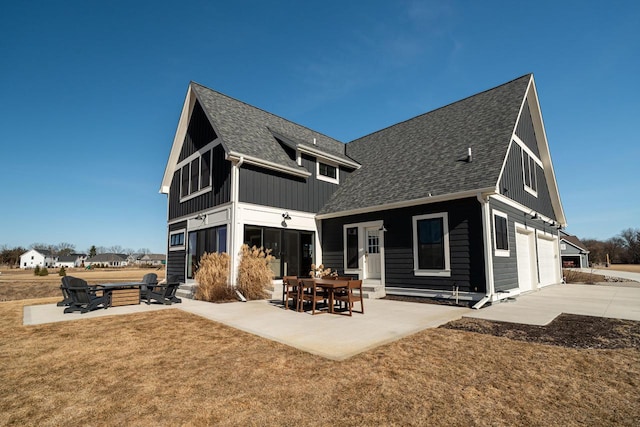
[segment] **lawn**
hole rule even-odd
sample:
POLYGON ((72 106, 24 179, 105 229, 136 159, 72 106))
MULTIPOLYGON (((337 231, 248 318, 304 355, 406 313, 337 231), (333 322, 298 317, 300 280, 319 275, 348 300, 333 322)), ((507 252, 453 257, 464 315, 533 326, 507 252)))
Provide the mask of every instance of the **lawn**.
POLYGON ((21 325, 24 304, 56 302, 57 298, 0 302, 0 425, 324 425, 338 423, 345 425, 640 425, 640 350, 636 347, 611 350, 576 349, 518 341, 507 338, 448 328, 430 329, 343 361, 332 361, 221 325, 177 309, 27 327, 21 325))

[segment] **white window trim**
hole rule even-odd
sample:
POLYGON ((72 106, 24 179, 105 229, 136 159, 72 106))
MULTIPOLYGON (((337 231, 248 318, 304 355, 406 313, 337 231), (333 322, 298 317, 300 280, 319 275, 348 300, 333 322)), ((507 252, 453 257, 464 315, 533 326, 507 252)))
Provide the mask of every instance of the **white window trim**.
MULTIPOLYGON (((183 184, 182 175, 184 166, 189 165, 189 191, 191 188, 191 162, 197 158, 199 159, 198 166, 198 183, 200 187, 201 172, 202 166, 202 155, 208 152, 210 157, 210 174, 213 161, 213 152, 212 148, 206 148, 210 146, 208 145, 200 151, 196 152, 197 156, 193 155, 188 158, 191 160, 181 162, 182 166, 180 168, 180 195, 182 195, 182 182, 183 184)), ((209 184, 208 186, 201 188, 197 191, 190 193, 183 197, 180 197, 180 202, 184 202, 191 199, 208 192, 212 191, 213 187, 212 183, 213 179, 210 176, 209 184)))
POLYGON ((448 212, 441 212, 443 213, 427 214, 412 217, 413 229, 413 244, 414 266, 414 276, 426 276, 447 277, 451 277, 450 256, 449 234, 448 223, 448 212), (443 224, 444 254, 445 268, 442 270, 431 270, 419 269, 418 248, 418 242, 417 225, 418 221, 426 219, 432 219, 434 218, 443 218, 443 224))
POLYGON ((527 150, 522 150, 522 168, 523 178, 524 190, 529 193, 535 197, 539 197, 538 196, 537 190, 535 190, 526 184, 526 179, 525 174, 526 170, 525 165, 525 154, 527 157, 527 163, 529 163, 529 159, 533 157, 534 163, 533 174, 531 174, 531 167, 530 171, 532 183, 535 178, 536 185, 536 189, 538 185, 537 174, 537 170, 535 166, 537 163, 535 156, 532 156, 527 150))
POLYGON ((506 213, 493 209, 493 233, 494 255, 497 257, 510 257, 510 249, 511 245, 509 243, 509 235, 508 216, 506 213), (495 217, 497 216, 504 218, 507 222, 507 245, 508 249, 504 250, 505 249, 497 249, 497 231, 495 217))
POLYGON ((316 177, 318 180, 336 184, 339 184, 340 170, 338 164, 333 162, 322 160, 316 158, 316 177), (320 164, 322 163, 326 165, 331 166, 336 168, 336 178, 328 177, 320 174, 320 164))
POLYGON ((169 235, 169 251, 174 251, 185 250, 186 248, 186 229, 178 229, 180 230, 175 230, 170 232, 169 235), (177 235, 178 234, 183 234, 183 244, 178 246, 171 246, 171 238, 173 235, 177 235))

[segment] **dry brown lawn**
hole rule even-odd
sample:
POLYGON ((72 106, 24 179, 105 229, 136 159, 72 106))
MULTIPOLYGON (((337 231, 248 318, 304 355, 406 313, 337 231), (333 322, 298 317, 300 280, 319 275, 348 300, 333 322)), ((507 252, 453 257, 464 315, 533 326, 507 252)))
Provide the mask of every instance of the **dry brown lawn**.
MULTIPOLYGON (((59 269, 50 268, 48 276, 34 276, 33 270, 5 269, 0 270, 0 301, 8 301, 56 296, 61 295, 60 286, 61 278, 58 274, 59 269)), ((151 268, 121 268, 88 270, 77 268, 79 269, 67 269, 67 275, 82 278, 90 284, 96 284, 108 282, 123 282, 140 280, 147 273, 152 272, 158 274, 159 280, 164 279, 165 272, 164 268, 159 269, 151 268)))
POLYGON ((597 267, 600 268, 621 271, 629 272, 640 273, 640 264, 611 264, 608 268, 604 267, 597 267))
POLYGON ((0 302, 0 425, 261 425, 458 425, 624 425, 640 425, 640 352, 636 349, 602 350, 581 350, 523 342, 471 332, 440 328, 430 329, 341 362, 331 361, 175 309, 36 326, 22 326, 23 305, 56 301, 52 299, 0 302))

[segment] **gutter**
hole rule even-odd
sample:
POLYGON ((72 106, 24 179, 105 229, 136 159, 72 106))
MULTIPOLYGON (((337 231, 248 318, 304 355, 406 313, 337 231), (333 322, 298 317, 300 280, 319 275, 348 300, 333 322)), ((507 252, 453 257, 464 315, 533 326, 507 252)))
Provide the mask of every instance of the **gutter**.
POLYGON ((240 164, 244 163, 244 162, 283 173, 306 178, 311 176, 312 174, 305 170, 301 170, 278 164, 251 156, 244 155, 236 152, 230 151, 226 157, 227 160, 241 162, 240 164))
POLYGON ((476 309, 481 309, 486 303, 490 301, 495 291, 495 287, 493 269, 493 259, 491 255, 491 219, 489 206, 488 202, 490 193, 478 193, 476 197, 480 203, 481 207, 483 227, 484 230, 483 237, 485 260, 486 295, 471 308, 476 309))

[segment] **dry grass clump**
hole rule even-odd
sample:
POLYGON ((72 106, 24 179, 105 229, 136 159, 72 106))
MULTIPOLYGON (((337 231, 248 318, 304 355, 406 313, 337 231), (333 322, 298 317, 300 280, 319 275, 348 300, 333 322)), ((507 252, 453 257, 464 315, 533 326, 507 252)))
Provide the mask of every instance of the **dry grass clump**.
POLYGON ((241 256, 238 268, 237 289, 243 296, 249 300, 266 299, 269 295, 266 288, 271 286, 271 282, 274 276, 273 272, 269 266, 273 258, 270 254, 270 249, 265 251, 262 247, 258 248, 254 246, 250 248, 247 244, 243 244, 240 253, 241 256))
POLYGON ((235 292, 233 288, 229 283, 230 257, 227 253, 204 253, 200 260, 199 268, 195 275, 195 279, 198 284, 195 295, 195 299, 211 302, 226 301, 235 299, 235 292))
POLYGON ((605 277, 601 275, 572 270, 563 270, 563 276, 566 283, 581 283, 592 284, 600 282, 605 282, 605 277))

